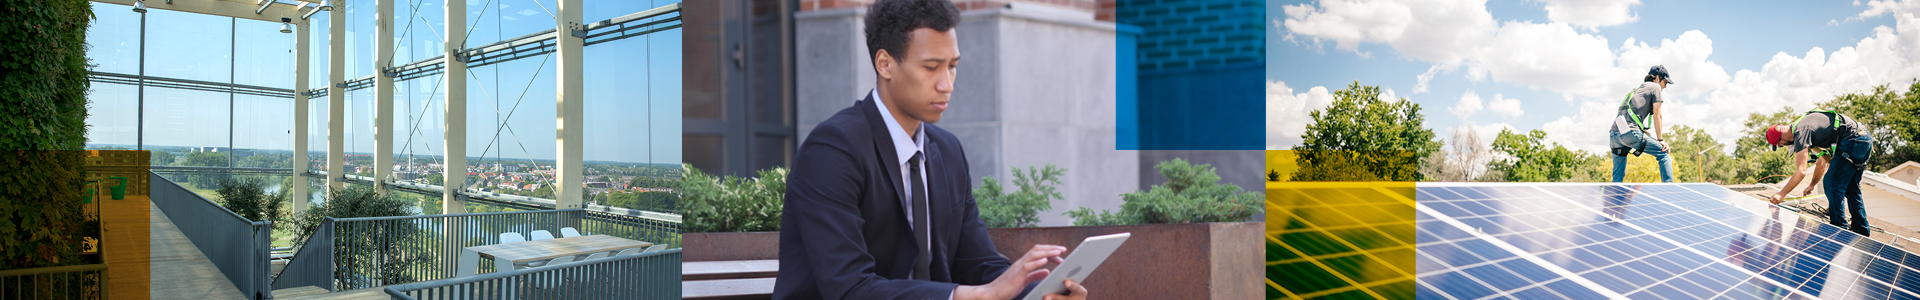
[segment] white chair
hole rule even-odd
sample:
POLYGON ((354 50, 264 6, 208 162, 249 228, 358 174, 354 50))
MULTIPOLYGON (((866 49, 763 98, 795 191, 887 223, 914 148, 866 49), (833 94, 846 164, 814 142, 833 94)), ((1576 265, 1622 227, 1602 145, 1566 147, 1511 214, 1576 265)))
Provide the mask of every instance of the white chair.
POLYGON ((630 248, 628 249, 622 250, 615 254, 616 257, 621 256, 635 255, 646 252, 646 248, 630 248))
POLYGON ((645 249, 642 253, 654 252, 658 251, 667 250, 666 245, 662 245, 656 244, 645 249))
POLYGON ((608 252, 597 252, 587 256, 583 261, 587 261, 599 259, 608 257, 608 252))
POLYGON ((562 237, 572 237, 583 236, 580 232, 574 228, 570 227, 563 227, 561 230, 562 237))
POLYGON ((499 234, 499 244, 507 244, 511 243, 524 242, 528 240, 520 234, 516 232, 507 232, 499 234))
POLYGON ((544 230, 536 230, 531 233, 531 240, 542 240, 555 239, 551 232, 544 230))

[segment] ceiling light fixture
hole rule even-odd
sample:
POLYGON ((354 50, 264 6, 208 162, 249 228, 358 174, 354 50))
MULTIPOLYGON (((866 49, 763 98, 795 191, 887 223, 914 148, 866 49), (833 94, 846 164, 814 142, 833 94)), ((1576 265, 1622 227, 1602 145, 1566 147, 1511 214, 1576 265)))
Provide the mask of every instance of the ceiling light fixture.
POLYGON ((290 24, 291 18, 282 18, 282 25, 279 32, 284 33, 292 33, 292 29, 290 24))

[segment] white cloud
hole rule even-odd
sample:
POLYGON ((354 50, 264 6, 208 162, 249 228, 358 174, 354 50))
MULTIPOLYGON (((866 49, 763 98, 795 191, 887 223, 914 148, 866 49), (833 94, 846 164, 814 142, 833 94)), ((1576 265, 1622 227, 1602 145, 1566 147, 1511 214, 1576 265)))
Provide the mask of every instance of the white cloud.
POLYGON ((1285 6, 1286 20, 1279 24, 1288 32, 1284 39, 1293 40, 1303 37, 1315 42, 1332 41, 1338 49, 1357 52, 1361 43, 1387 43, 1400 53, 1415 59, 1443 63, 1456 63, 1470 58, 1497 27, 1483 0, 1416 1, 1398 0, 1326 0, 1315 6, 1307 3, 1285 6))
POLYGON ((1618 25, 1637 21, 1637 15, 1632 11, 1632 7, 1640 4, 1640 0, 1532 0, 1544 3, 1549 21, 1567 23, 1574 26, 1590 29, 1607 26, 1618 25))
MULTIPOLYGON (((1761 69, 1730 71, 1710 59, 1714 51, 1712 40, 1702 31, 1687 31, 1675 37, 1653 39, 1628 38, 1614 49, 1606 38, 1577 30, 1634 22, 1633 8, 1639 1, 1586 2, 1545 0, 1551 23, 1495 22, 1482 0, 1444 1, 1386 0, 1330 0, 1286 7, 1286 21, 1277 23, 1289 40, 1330 41, 1343 50, 1354 51, 1367 42, 1387 45, 1404 58, 1433 63, 1428 70, 1416 76, 1415 93, 1429 92, 1429 82, 1460 67, 1471 82, 1487 79, 1558 94, 1577 107, 1572 113, 1540 125, 1551 141, 1597 153, 1604 151, 1607 126, 1622 95, 1635 86, 1652 65, 1665 65, 1678 82, 1663 92, 1665 124, 1701 128, 1723 143, 1729 143, 1747 130, 1741 123, 1749 113, 1778 111, 1783 105, 1800 111, 1844 93, 1864 91, 1882 84, 1905 84, 1920 76, 1920 0, 1875 0, 1854 3, 1863 10, 1850 20, 1888 16, 1896 24, 1875 27, 1854 45, 1834 50, 1816 48, 1778 52, 1761 69)), ((1517 101, 1498 94, 1492 99, 1462 97, 1448 112, 1465 117, 1483 110, 1510 117, 1524 114, 1517 101)))
POLYGON ((1506 98, 1501 94, 1496 94, 1494 98, 1488 102, 1489 110, 1501 116, 1510 118, 1520 116, 1524 114, 1524 110, 1521 108, 1521 104, 1519 100, 1510 98, 1506 98))
POLYGON ((1582 101, 1576 114, 1569 116, 1564 116, 1556 120, 1548 122, 1541 126, 1541 130, 1548 134, 1545 142, 1556 143, 1567 147, 1594 153, 1604 153, 1607 149, 1607 140, 1610 121, 1617 111, 1617 102, 1598 100, 1582 101))
POLYGON ((1268 81, 1267 88, 1266 119, 1267 117, 1267 150, 1282 150, 1289 149, 1302 142, 1301 136, 1311 120, 1308 112, 1325 108, 1334 98, 1325 86, 1317 86, 1309 89, 1302 93, 1295 94, 1294 90, 1281 81, 1268 81))
POLYGON ((1447 109, 1458 117, 1464 119, 1468 118, 1473 114, 1483 109, 1483 100, 1472 91, 1467 91, 1461 96, 1454 106, 1447 109))

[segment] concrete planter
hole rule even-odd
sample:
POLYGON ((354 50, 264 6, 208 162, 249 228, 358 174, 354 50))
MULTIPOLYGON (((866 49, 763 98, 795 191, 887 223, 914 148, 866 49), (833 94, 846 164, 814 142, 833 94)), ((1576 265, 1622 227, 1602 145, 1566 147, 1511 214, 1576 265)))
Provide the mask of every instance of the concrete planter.
MULTIPOLYGON (((1101 299, 1260 299, 1265 297, 1262 270, 1264 255, 1261 249, 1263 222, 1235 222, 1227 223, 1166 224, 1074 227, 990 228, 988 233, 1003 256, 1022 253, 1034 244, 1053 244, 1074 247, 1085 237, 1131 231, 1130 240, 1089 277, 1085 285, 1101 299)), ((756 260, 778 258, 778 232, 744 232, 740 233, 683 233, 685 252, 684 261, 756 260)))

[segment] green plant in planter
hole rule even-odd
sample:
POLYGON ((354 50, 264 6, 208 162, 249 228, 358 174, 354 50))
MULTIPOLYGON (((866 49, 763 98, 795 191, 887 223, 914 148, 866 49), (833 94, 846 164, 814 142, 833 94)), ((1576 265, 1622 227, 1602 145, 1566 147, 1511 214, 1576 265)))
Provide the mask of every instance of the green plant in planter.
POLYGON ((1061 178, 1066 170, 1053 164, 1048 164, 1043 168, 1030 167, 1024 172, 1018 168, 1011 168, 1014 175, 1013 184, 1019 189, 1010 193, 1003 193, 1004 188, 997 179, 991 176, 985 176, 983 185, 974 189, 973 193, 980 211, 980 218, 991 228, 1012 227, 1034 227, 1038 221, 1038 212, 1051 210, 1051 200, 1064 199, 1055 187, 1061 184, 1061 178))
POLYGON ((1169 180, 1146 191, 1129 192, 1122 195, 1124 201, 1118 214, 1106 211, 1094 212, 1091 208, 1082 207, 1065 214, 1075 218, 1075 226, 1121 225, 1170 223, 1234 222, 1246 220, 1261 209, 1258 194, 1245 191, 1235 184, 1218 184, 1220 178, 1209 164, 1191 165, 1182 159, 1160 162, 1154 167, 1169 180))
POLYGON ((697 233, 702 232, 730 232, 779 231, 786 187, 787 169, 778 167, 759 171, 757 178, 744 178, 729 176, 723 178, 707 174, 683 163, 682 194, 683 200, 680 205, 683 211, 684 225, 683 232, 697 233))

